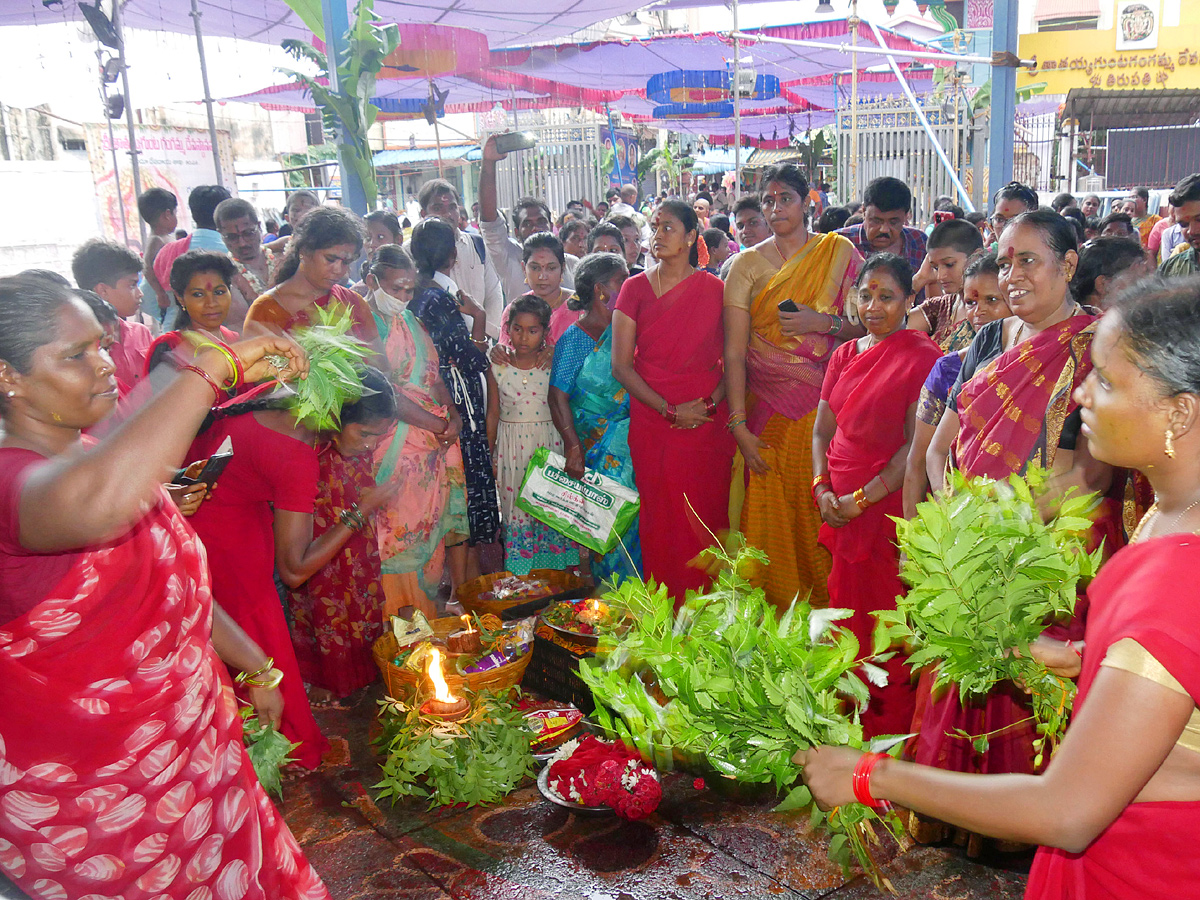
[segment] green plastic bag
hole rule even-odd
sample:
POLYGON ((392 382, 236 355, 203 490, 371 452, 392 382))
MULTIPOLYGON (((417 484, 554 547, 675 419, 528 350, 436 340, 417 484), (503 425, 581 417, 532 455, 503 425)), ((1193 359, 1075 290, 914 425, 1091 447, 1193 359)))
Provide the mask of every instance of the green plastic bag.
POLYGON ((517 507, 581 545, 599 554, 607 553, 616 547, 619 538, 629 527, 638 514, 640 502, 637 492, 594 470, 586 470, 582 480, 576 480, 567 475, 563 456, 543 446, 534 451, 516 500, 517 507))

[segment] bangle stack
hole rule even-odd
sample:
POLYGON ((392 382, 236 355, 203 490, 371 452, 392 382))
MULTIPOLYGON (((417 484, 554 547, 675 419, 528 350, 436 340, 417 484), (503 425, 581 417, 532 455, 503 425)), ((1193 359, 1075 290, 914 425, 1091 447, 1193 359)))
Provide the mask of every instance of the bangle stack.
POLYGON ((859 509, 864 511, 873 504, 866 496, 865 488, 859 488, 854 493, 853 498, 859 509))
POLYGON ((870 780, 873 769, 881 759, 888 758, 886 753, 876 752, 862 755, 855 767, 852 780, 853 792, 857 801, 869 807, 891 811, 892 805, 887 801, 874 798, 870 790, 870 780))
POLYGON ((276 668, 271 668, 260 678, 247 677, 244 682, 245 686, 258 688, 271 689, 278 688, 284 677, 284 673, 280 670, 276 668))
POLYGON ((180 367, 179 371, 183 372, 186 371, 200 376, 212 389, 214 393, 214 400, 213 405, 223 402, 227 397, 215 380, 205 371, 201 367, 194 365, 186 365, 180 367))
POLYGON ((670 424, 675 424, 677 420, 677 410, 675 405, 667 403, 665 407, 663 414, 670 424))
POLYGON ((726 426, 727 430, 731 432, 739 426, 746 425, 747 421, 747 415, 743 412, 735 412, 730 414, 726 426))
POLYGON ((212 349, 224 356, 230 366, 231 374, 230 379, 223 386, 226 391, 231 391, 244 381, 244 371, 238 358, 229 346, 222 342, 208 341, 195 346, 195 350, 197 354, 206 349, 212 349))
POLYGON ((339 511, 339 519, 344 526, 352 531, 357 530, 363 530, 367 523, 364 515, 356 503, 352 503, 348 508, 344 508, 339 511))
POLYGON ((831 336, 835 335, 841 331, 844 325, 844 320, 840 315, 834 314, 829 314, 832 323, 826 333, 831 336))
POLYGON ((273 657, 267 657, 265 663, 253 672, 241 672, 233 679, 236 684, 250 683, 252 679, 260 679, 260 676, 264 676, 272 670, 274 663, 273 657))
POLYGON ((811 491, 814 502, 819 506, 819 499, 826 493, 834 493, 829 475, 825 474, 816 477, 812 480, 811 491))
POLYGON ((717 409, 717 405, 710 396, 704 398, 705 410, 706 416, 712 418, 715 414, 717 409))

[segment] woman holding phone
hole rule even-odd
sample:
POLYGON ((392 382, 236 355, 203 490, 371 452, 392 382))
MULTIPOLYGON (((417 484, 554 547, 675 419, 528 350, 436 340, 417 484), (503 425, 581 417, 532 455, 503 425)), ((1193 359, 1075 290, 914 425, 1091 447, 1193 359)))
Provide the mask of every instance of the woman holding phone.
POLYGON ((750 544, 765 550, 769 559, 765 589, 769 600, 781 609, 810 590, 814 601, 826 599, 830 565, 829 553, 817 545, 822 520, 811 497, 813 428, 827 362, 839 342, 864 336, 865 331, 848 316, 846 306, 863 259, 849 240, 838 234, 812 234, 808 228, 809 186, 799 167, 789 163, 767 169, 760 202, 773 234, 771 239, 739 253, 734 259, 724 290, 725 380, 730 413, 727 424, 740 448, 734 464, 733 492, 744 490, 739 527, 750 544))

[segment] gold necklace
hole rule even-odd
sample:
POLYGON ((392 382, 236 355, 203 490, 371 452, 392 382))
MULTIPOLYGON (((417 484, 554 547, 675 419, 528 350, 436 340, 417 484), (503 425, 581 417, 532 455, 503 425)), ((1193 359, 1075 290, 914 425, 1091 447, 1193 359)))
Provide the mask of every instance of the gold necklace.
MULTIPOLYGON (((1131 538, 1130 543, 1138 542, 1145 527, 1157 522, 1157 518, 1160 514, 1157 499, 1147 511, 1140 521, 1131 538)), ((1200 504, 1200 496, 1191 503, 1170 522, 1171 526, 1177 525, 1187 513, 1200 504)), ((1149 533, 1145 539, 1151 538, 1149 533)))

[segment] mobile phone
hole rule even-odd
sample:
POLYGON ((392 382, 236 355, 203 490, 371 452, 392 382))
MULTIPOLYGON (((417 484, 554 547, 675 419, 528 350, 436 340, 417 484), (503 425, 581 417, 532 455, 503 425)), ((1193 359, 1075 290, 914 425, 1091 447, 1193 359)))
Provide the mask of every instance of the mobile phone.
POLYGON ((954 212, 947 210, 941 210, 933 212, 933 221, 935 225, 943 222, 952 220, 954 217, 954 212))
POLYGON ((172 480, 173 484, 192 486, 204 483, 210 491, 215 485, 219 477, 232 458, 234 454, 230 451, 225 453, 218 452, 205 460, 198 474, 194 477, 187 476, 187 472, 194 467, 195 463, 178 473, 172 480))
POLYGON ((778 308, 780 312, 794 313, 799 311, 798 307, 792 299, 786 299, 778 304, 778 308))
POLYGON ((514 151, 531 149, 537 145, 537 137, 529 132, 507 132, 495 135, 495 147, 497 152, 506 154, 514 151))

